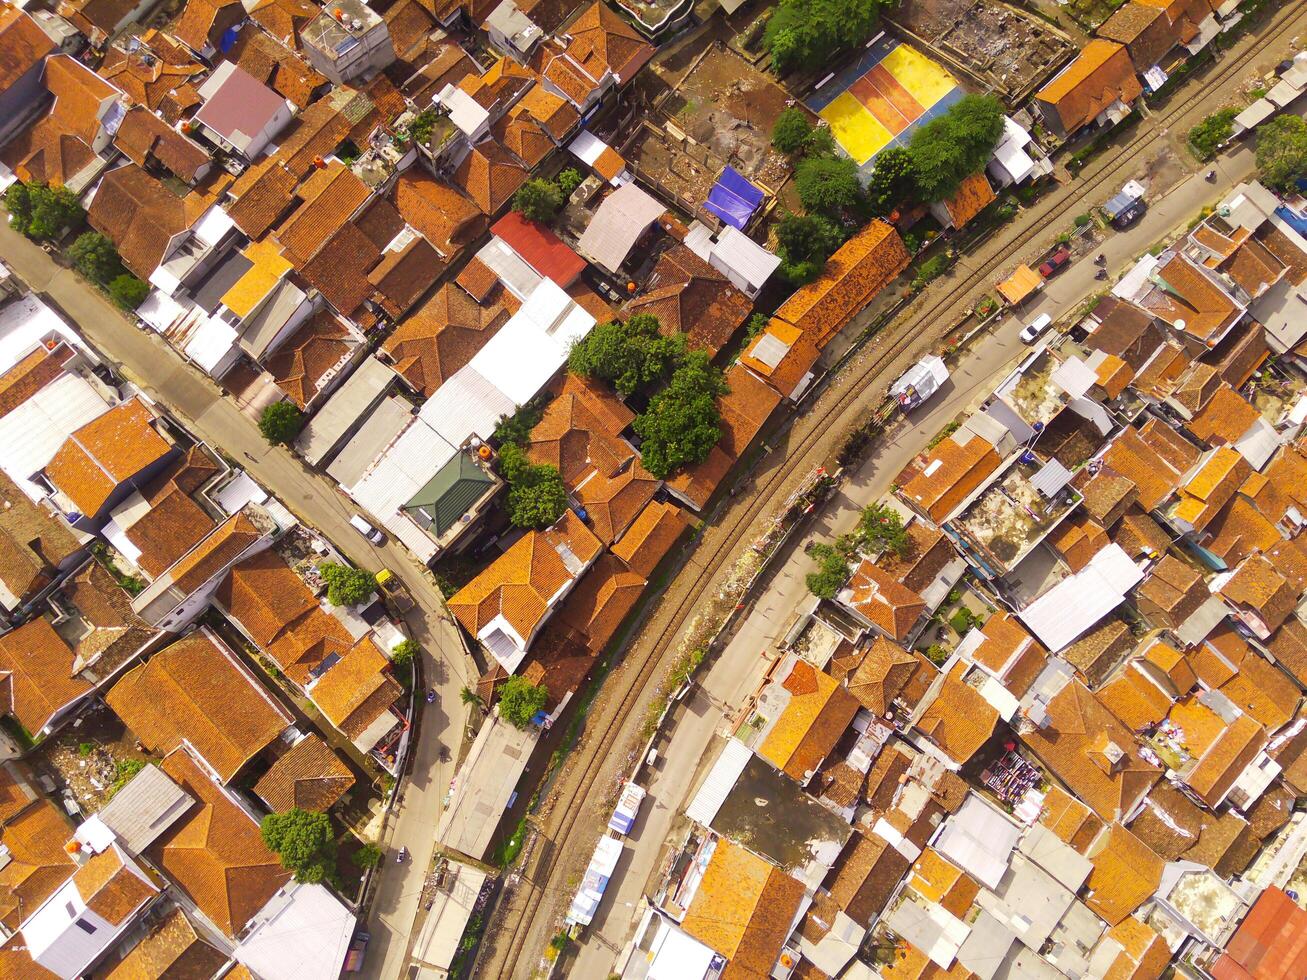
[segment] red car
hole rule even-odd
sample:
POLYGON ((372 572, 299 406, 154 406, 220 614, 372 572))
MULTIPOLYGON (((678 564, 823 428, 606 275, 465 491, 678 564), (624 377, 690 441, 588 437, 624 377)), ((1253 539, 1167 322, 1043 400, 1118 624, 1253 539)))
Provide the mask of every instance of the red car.
POLYGON ((1060 246, 1051 257, 1038 267, 1039 274, 1046 279, 1050 278, 1069 263, 1071 256, 1069 249, 1065 246, 1060 246))

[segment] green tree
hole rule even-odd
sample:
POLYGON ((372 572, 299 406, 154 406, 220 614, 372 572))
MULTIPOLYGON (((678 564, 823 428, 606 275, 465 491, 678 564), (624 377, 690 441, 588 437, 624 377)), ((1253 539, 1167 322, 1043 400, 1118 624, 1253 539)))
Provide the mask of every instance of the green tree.
POLYGON ((266 406, 259 419, 260 431, 267 441, 273 444, 290 444, 299 433, 304 423, 303 414, 299 408, 291 402, 283 400, 266 406))
POLYGON ((575 168, 570 167, 561 171, 557 177, 557 183, 562 193, 565 197, 570 196, 575 189, 584 181, 583 175, 575 168))
POLYGON ((623 321, 615 321, 597 326, 585 337, 571 347, 568 364, 572 372, 610 382, 621 395, 628 396, 643 388, 661 382, 683 359, 686 352, 686 340, 683 334, 662 336, 658 319, 650 314, 636 314, 623 321))
POLYGON ((873 503, 864 508, 860 516, 857 532, 858 542, 872 550, 891 550, 901 559, 909 557, 912 551, 912 544, 899 514, 893 508, 877 503, 873 503))
POLYGON ((772 58, 773 67, 780 75, 796 70, 825 71, 835 55, 865 42, 873 33, 878 22, 881 4, 876 0, 782 0, 766 25, 763 42, 772 58))
POLYGON ((406 638, 399 643, 392 649, 390 658, 393 664, 399 667, 410 667, 421 651, 421 647, 414 639, 406 638))
POLYGON ((810 122, 808 116, 802 108, 790 107, 783 110, 777 117, 771 133, 771 143, 774 148, 785 154, 796 154, 806 146, 814 128, 810 122))
POLYGON ((14 184, 6 193, 6 206, 10 210, 12 227, 33 240, 53 240, 66 228, 75 227, 81 223, 85 215, 76 195, 66 187, 61 185, 52 187, 39 183, 25 185, 14 184))
POLYGON ((367 870, 376 867, 380 862, 383 855, 379 847, 372 843, 366 843, 351 855, 352 862, 360 869, 367 870))
POLYGON ((908 147, 921 200, 928 202, 944 200, 954 194, 965 179, 983 169, 988 162, 1003 132, 1003 105, 995 96, 966 95, 946 112, 917 130, 908 147))
POLYGON ((294 808, 283 813, 274 813, 264 817, 260 826, 261 837, 268 848, 278 854, 283 867, 293 872, 297 881, 315 883, 334 880, 337 844, 329 819, 325 813, 294 808))
POLYGON ((377 586, 375 576, 365 571, 351 566, 329 561, 324 561, 318 565, 318 570, 328 587, 327 597, 330 604, 337 606, 356 606, 369 598, 376 592, 377 586))
POLYGON ((465 685, 460 690, 460 700, 463 705, 470 707, 474 706, 479 709, 484 710, 485 705, 480 696, 470 687, 465 685))
POLYGON ((90 231, 81 234, 68 249, 67 256, 78 271, 87 278, 99 284, 106 284, 124 272, 119 255, 112 241, 101 233, 90 231))
POLYGON ((507 507, 510 520, 516 527, 542 529, 550 526, 559 519, 567 508, 567 492, 558 469, 554 465, 532 463, 524 450, 513 444, 507 444, 501 450, 499 458, 499 470, 509 484, 507 507))
POLYGON ((5 206, 9 213, 11 226, 20 233, 26 235, 30 226, 33 205, 29 186, 20 182, 14 182, 5 193, 5 206))
POLYGON ((859 210, 865 201, 864 189, 859 179, 858 168, 854 161, 845 157, 810 157, 799 163, 795 172, 795 184, 800 200, 807 211, 838 218, 843 212, 859 210))
POLYGON ((1233 135, 1233 121, 1240 111, 1228 106, 1208 116, 1188 132, 1188 140, 1191 146, 1200 159, 1205 161, 1213 158, 1221 145, 1233 135))
POLYGON ((1291 114, 1279 116, 1265 123, 1257 129, 1256 161, 1262 172, 1262 178, 1265 183, 1275 188, 1286 189, 1307 174, 1307 121, 1300 116, 1291 114))
POLYGON ((537 178, 529 180, 520 187, 512 198, 512 209, 530 219, 545 223, 552 221, 564 203, 563 193, 559 185, 551 181, 537 178))
POLYGON ((703 462, 721 437, 720 414, 715 399, 728 391, 721 371, 711 364, 705 352, 695 351, 688 355, 664 388, 652 398, 647 408, 633 423, 634 430, 641 438, 641 457, 643 465, 656 477, 663 479, 682 466, 703 462))
POLYGON ((785 215, 777 225, 778 253, 782 260, 780 270, 783 277, 794 286, 812 281, 821 273, 829 256, 843 243, 844 235, 841 227, 822 215, 785 215))
POLYGON ((544 708, 548 697, 548 690, 542 685, 534 685, 518 674, 507 679, 500 692, 499 703, 500 716, 507 722, 520 729, 525 729, 538 712, 544 708))
POLYGON ((869 206, 873 214, 879 216, 887 215, 901 205, 914 199, 918 192, 912 155, 905 147, 894 145, 881 150, 876 157, 866 190, 869 206))
POLYGON ((844 556, 836 548, 823 544, 816 544, 809 549, 809 553, 817 562, 817 570, 808 574, 804 580, 811 594, 823 599, 833 599, 848 580, 850 573, 850 569, 844 556))
POLYGON ((113 278, 108 285, 109 294, 119 306, 127 310, 134 310, 138 308, 147 296, 150 288, 148 284, 130 273, 123 273, 113 278))
POLYGON ((550 397, 547 392, 543 392, 525 404, 519 407, 514 415, 501 417, 493 434, 494 439, 502 446, 510 444, 524 446, 530 441, 531 432, 540 421, 550 397))

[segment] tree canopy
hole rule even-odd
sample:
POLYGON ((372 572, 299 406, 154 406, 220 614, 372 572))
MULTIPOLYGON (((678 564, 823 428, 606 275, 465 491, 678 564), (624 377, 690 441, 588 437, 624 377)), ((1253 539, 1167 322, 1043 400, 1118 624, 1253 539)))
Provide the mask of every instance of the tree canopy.
POLYGON ((817 562, 817 570, 806 575, 805 583, 812 594, 823 599, 833 599, 849 578, 850 570, 846 560, 839 550, 826 544, 816 544, 809 549, 809 553, 817 562))
POLYGON ((299 408, 291 402, 283 400, 266 406, 259 419, 259 427, 263 436, 272 444, 289 444, 295 439, 303 425, 303 414, 299 408))
POLYGON ((891 550, 900 558, 908 558, 912 550, 912 542, 908 536, 899 513, 892 508, 878 503, 874 503, 865 507, 860 517, 856 533, 861 544, 873 550, 891 550))
POLYGON ((944 200, 954 194, 965 179, 983 169, 988 162, 1003 133, 1003 106, 998 98, 988 95, 967 95, 950 107, 946 113, 918 129, 908 147, 917 186, 923 201, 932 202, 944 200))
POLYGON ((530 219, 545 223, 552 221, 564 204, 564 195, 559 185, 551 181, 537 178, 527 181, 517 190, 512 199, 512 209, 530 219))
POLYGON ((352 566, 329 561, 324 561, 318 565, 318 570, 328 587, 327 599, 334 606, 355 606, 371 597, 375 593, 377 586, 375 577, 370 573, 352 566))
POLYGON ((763 44, 771 56, 774 70, 781 75, 798 70, 819 71, 827 68, 835 55, 865 42, 873 33, 878 22, 881 4, 876 0, 781 0, 766 25, 763 44))
POLYGON ((615 321, 597 326, 585 337, 572 346, 569 356, 569 368, 575 373, 610 382, 622 396, 628 396, 643 388, 660 382, 672 372, 686 354, 686 340, 684 335, 662 336, 658 319, 650 314, 635 314, 623 322, 615 321))
POLYGON ((542 529, 554 524, 567 508, 567 491, 558 469, 554 465, 532 463, 523 449, 511 443, 503 446, 499 459, 499 468, 509 485, 507 507, 510 520, 516 527, 542 529))
POLYGON ((662 480, 683 465, 692 465, 703 461, 721 437, 720 416, 715 399, 728 390, 720 370, 713 366, 705 352, 696 351, 687 355, 664 388, 652 398, 646 410, 633 423, 634 431, 642 438, 641 453, 642 464, 655 476, 662 480))
POLYGON ((265 845, 279 856, 283 867, 293 872, 297 881, 315 883, 334 880, 335 876, 335 862, 337 845, 329 819, 325 813, 294 808, 283 813, 270 814, 264 817, 260 826, 260 832, 265 845))
POLYGON ((109 294, 119 306, 127 310, 136 310, 145 299, 149 292, 149 284, 129 273, 122 273, 111 280, 108 285, 109 294))
POLYGON ((1300 116, 1288 114, 1276 117, 1261 125, 1256 132, 1256 161, 1262 172, 1262 180, 1270 186, 1282 189, 1287 188, 1299 179, 1307 175, 1307 122, 1300 116))
POLYGON ((883 149, 876 155, 866 191, 869 208, 874 215, 881 216, 887 215, 901 205, 914 199, 918 192, 914 163, 911 153, 903 146, 893 145, 883 149))
POLYGON ((1232 107, 1226 107, 1208 116, 1189 130, 1188 141, 1201 160, 1207 160, 1214 156, 1222 143, 1231 137, 1233 130, 1233 122, 1239 111, 1232 107))
POLYGON ((796 286, 812 281, 820 275, 828 258, 843 242, 845 237, 841 227, 822 215, 786 215, 777 224, 778 253, 782 260, 780 272, 787 281, 796 286))
POLYGON ((795 154, 804 148, 813 132, 813 128, 805 111, 797 106, 786 108, 779 113, 772 129, 771 139, 772 147, 785 154, 795 154))
POLYGON ((5 193, 5 204, 10 213, 12 226, 22 234, 35 240, 54 240, 64 229, 79 226, 85 215, 76 195, 63 185, 51 187, 41 183, 26 184, 14 183, 5 193))
POLYGON ((92 281, 99 284, 107 284, 124 272, 117 249, 111 240, 99 232, 88 231, 81 234, 68 249, 67 256, 79 272, 92 281))
POLYGON ((846 212, 859 210, 865 202, 865 192, 859 179, 857 163, 847 157, 827 156, 813 156, 800 161, 795 171, 795 184, 800 200, 807 211, 838 218, 846 212))
POLYGON ((500 715, 505 721, 520 729, 525 729, 537 713, 544 708, 548 697, 548 692, 546 686, 533 684, 520 675, 514 675, 508 679, 500 691, 498 704, 500 715))

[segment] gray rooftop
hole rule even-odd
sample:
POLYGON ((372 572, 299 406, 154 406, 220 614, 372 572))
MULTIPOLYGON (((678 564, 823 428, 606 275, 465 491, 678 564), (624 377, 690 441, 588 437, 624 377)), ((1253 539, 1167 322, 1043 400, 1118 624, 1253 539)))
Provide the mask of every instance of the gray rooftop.
POLYGON ((170 827, 195 801, 155 765, 147 765, 115 794, 111 801, 95 815, 112 831, 124 847, 133 854, 139 854, 170 827))

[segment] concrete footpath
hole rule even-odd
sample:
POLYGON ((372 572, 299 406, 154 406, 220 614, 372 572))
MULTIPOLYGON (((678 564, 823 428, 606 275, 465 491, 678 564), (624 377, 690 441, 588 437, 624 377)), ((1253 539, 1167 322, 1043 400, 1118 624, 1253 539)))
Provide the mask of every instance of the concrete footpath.
POLYGON ((418 605, 407 617, 408 628, 424 650, 423 673, 428 685, 438 688, 438 703, 423 706, 418 741, 411 748, 410 774, 389 826, 388 848, 407 847, 411 857, 407 863, 384 862, 369 929, 372 935, 366 972, 373 977, 396 977, 402 969, 423 880, 434 853, 434 833, 453 763, 440 761, 442 745, 457 751, 466 712, 459 699, 459 688, 475 681, 456 630, 432 579, 399 544, 372 545, 347 523, 354 509, 331 481, 309 469, 284 448, 268 446, 256 425, 209 379, 187 363, 157 335, 131 321, 96 290, 0 220, 0 256, 43 300, 60 310, 124 377, 181 419, 197 437, 222 450, 285 503, 300 518, 323 532, 354 564, 374 572, 388 567, 404 581, 418 605))

